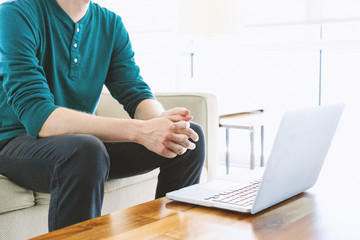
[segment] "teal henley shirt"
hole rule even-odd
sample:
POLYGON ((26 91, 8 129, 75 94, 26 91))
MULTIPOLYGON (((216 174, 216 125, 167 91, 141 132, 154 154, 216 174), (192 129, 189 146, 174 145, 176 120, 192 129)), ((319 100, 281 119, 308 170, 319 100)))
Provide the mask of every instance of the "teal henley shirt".
POLYGON ((104 84, 106 85, 113 97, 122 104, 132 118, 136 108, 143 99, 154 98, 149 87, 140 76, 139 69, 134 60, 134 53, 132 49, 128 34, 120 17, 114 13, 91 2, 87 13, 79 22, 75 23, 58 4, 55 0, 16 0, 0 4, 0 141, 24 133, 36 138, 41 127, 51 113, 58 107, 64 107, 88 113, 94 113, 104 84))

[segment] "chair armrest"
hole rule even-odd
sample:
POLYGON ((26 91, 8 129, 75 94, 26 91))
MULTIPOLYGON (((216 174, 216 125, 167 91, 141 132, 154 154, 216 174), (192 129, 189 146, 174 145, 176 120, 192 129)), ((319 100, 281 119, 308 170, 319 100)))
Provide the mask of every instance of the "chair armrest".
MULTIPOLYGON (((158 101, 163 105, 166 110, 175 107, 184 107, 190 110, 191 113, 194 117, 193 121, 201 125, 204 131, 206 139, 206 157, 205 166, 207 176, 202 177, 203 180, 209 180, 215 177, 217 172, 218 155, 217 146, 218 122, 217 101, 215 95, 207 93, 187 93, 171 92, 167 93, 164 92, 160 93, 156 93, 155 95, 158 101)), ((101 116, 107 117, 128 118, 130 117, 124 110, 122 106, 107 92, 103 92, 102 94, 95 114, 101 116)))
POLYGON ((128 114, 120 103, 112 97, 110 93, 103 91, 100 98, 98 105, 95 112, 95 115, 100 116, 106 117, 121 118, 130 118, 128 114))
POLYGON ((218 131, 218 112, 216 96, 212 94, 208 93, 195 93, 189 92, 181 93, 177 92, 171 93, 161 92, 163 93, 156 93, 155 95, 159 102, 163 105, 165 109, 169 109, 175 107, 184 107, 190 110, 191 114, 194 118, 193 121, 201 125, 204 131, 206 139, 206 154, 205 167, 207 171, 207 177, 203 176, 203 180, 209 180, 215 178, 217 173, 218 155, 217 145, 218 145, 217 139, 218 131))

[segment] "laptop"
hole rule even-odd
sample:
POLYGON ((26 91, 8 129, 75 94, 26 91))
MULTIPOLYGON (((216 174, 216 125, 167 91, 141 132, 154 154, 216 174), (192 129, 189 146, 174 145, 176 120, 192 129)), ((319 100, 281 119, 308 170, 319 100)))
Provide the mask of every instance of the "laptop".
POLYGON ((237 176, 228 175, 205 183, 198 184, 167 193, 166 198, 173 200, 210 207, 220 208, 235 211, 254 214, 276 204, 303 192, 315 185, 319 175, 344 108, 343 104, 338 105, 320 106, 297 110, 287 111, 283 117, 273 144, 271 153, 268 159, 267 164, 262 173, 248 170, 247 174, 240 174, 237 176))

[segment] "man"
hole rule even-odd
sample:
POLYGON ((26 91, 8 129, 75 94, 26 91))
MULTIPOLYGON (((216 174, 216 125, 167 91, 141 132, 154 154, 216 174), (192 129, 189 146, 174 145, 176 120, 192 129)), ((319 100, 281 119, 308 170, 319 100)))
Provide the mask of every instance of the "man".
POLYGON ((50 231, 92 218, 100 215, 105 181, 110 178, 121 178, 143 173, 160 167, 156 198, 164 196, 166 192, 197 183, 199 179, 204 159, 205 147, 203 132, 199 126, 190 122, 192 117, 187 109, 177 108, 164 111, 140 76, 139 69, 136 65, 128 34, 119 16, 87 0, 17 0, 3 3, 0 7, 0 172, 16 183, 34 191, 50 193, 49 224, 50 231), (95 109, 104 83, 115 98, 121 103, 133 119, 129 120, 99 117, 92 115, 95 109))

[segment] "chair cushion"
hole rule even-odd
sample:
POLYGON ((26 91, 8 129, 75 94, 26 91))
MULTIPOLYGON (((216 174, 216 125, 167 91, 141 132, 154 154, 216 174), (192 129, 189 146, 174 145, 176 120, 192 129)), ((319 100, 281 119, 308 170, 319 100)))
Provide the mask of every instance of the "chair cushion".
POLYGON ((0 175, 0 214, 3 213, 11 211, 17 210, 34 206, 35 202, 34 199, 34 195, 33 191, 25 189, 10 181, 9 179, 2 175, 0 175))
POLYGON ((150 179, 157 178, 157 177, 159 173, 159 169, 156 169, 152 171, 147 173, 131 177, 124 178, 120 179, 114 179, 107 181, 107 183, 105 185, 105 194, 109 192, 115 191, 124 187, 125 187, 137 184, 138 183, 146 181, 150 179))
MULTIPOLYGON (((45 193, 40 193, 31 191, 19 186, 12 182, 4 176, 0 175, 0 214, 3 213, 21 209, 31 207, 36 204, 45 205, 49 205, 50 195, 45 193)), ((125 178, 119 179, 115 179, 107 181, 105 185, 105 194, 109 192, 116 191, 124 187, 130 186, 151 179, 156 178, 160 170, 157 169, 148 173, 132 177, 125 178)))

